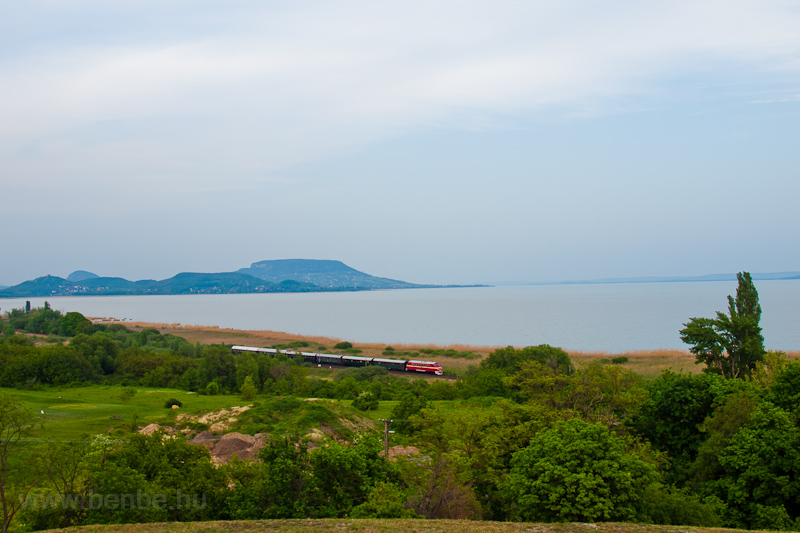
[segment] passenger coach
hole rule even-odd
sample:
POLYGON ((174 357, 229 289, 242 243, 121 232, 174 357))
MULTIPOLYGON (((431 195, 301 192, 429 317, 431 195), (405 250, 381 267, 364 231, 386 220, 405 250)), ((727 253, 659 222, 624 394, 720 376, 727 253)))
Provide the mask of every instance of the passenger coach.
POLYGON ((372 358, 360 356, 303 352, 292 350, 280 350, 272 348, 265 348, 242 346, 232 346, 232 353, 237 354, 246 353, 266 355, 272 358, 280 352, 294 359, 302 359, 307 362, 320 365, 337 365, 362 367, 369 366, 379 366, 394 371, 419 372, 437 375, 443 375, 443 369, 439 363, 430 361, 402 360, 379 358, 372 358))

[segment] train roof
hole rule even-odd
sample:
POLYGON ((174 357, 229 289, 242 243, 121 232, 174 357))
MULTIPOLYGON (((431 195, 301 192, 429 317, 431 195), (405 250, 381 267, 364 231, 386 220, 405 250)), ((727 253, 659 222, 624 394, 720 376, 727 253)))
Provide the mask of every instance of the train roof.
POLYGON ((422 364, 439 365, 439 363, 432 361, 411 360, 410 361, 409 359, 408 363, 418 364, 422 364))
MULTIPOLYGON (((373 359, 374 358, 360 356, 348 355, 343 355, 342 358, 345 359, 353 360, 366 361, 372 361, 373 359)), ((327 355, 331 355, 329 354, 324 354, 327 355)))
POLYGON ((404 363, 407 361, 403 360, 393 359, 373 358, 373 361, 389 363, 404 363))

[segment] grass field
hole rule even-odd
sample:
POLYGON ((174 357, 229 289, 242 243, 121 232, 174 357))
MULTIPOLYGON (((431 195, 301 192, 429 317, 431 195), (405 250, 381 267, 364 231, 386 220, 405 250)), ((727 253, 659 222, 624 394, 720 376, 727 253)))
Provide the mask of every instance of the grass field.
POLYGON ((175 417, 178 412, 194 413, 211 411, 243 404, 237 396, 202 396, 184 391, 169 389, 135 388, 136 394, 125 402, 122 398, 123 387, 91 386, 85 387, 31 391, 1 388, 0 391, 14 395, 27 407, 38 413, 37 432, 43 438, 62 440, 77 439, 85 435, 129 431, 136 414, 139 428, 151 423, 162 423, 175 417), (183 408, 175 410, 164 408, 164 402, 171 398, 176 398, 183 402, 183 408))
MULTIPOLYGON (((173 389, 127 388, 116 386, 92 386, 79 388, 30 391, 1 388, 0 392, 9 393, 19 398, 23 405, 37 413, 37 438, 59 440, 74 440, 87 435, 104 434, 120 435, 129 432, 136 415, 136 426, 141 428, 151 423, 173 425, 178 414, 199 414, 248 404, 235 396, 204 396, 173 389), (174 410, 164 408, 164 401, 174 397, 183 402, 183 408, 174 410), (123 391, 132 389, 137 393, 123 402, 123 391)), ((290 397, 262 398, 255 399, 254 407, 241 416, 239 422, 231 426, 229 431, 238 431, 250 434, 261 432, 278 435, 303 433, 324 424, 349 439, 353 430, 360 431, 372 429, 383 431, 383 425, 379 420, 389 418, 398 401, 381 401, 377 410, 362 412, 351 409, 352 400, 307 400, 290 397)), ((434 401, 428 406, 450 411, 462 409, 479 410, 492 410, 494 397, 469 400, 434 401)))
POLYGON ((277 533, 335 533, 348 532, 371 533, 510 533, 525 532, 554 533, 641 533, 645 532, 664 533, 733 533, 741 530, 679 526, 661 526, 620 523, 572 524, 550 524, 464 521, 454 520, 379 520, 328 519, 324 520, 279 520, 145 524, 89 526, 49 531, 77 533, 200 533, 223 532, 252 532, 261 531, 277 533))

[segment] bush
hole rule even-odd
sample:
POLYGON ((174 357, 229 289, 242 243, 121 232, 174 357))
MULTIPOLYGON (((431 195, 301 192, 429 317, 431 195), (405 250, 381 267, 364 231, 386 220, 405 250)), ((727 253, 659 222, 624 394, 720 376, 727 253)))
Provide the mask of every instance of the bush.
POLYGON ((371 393, 366 393, 354 399, 352 406, 360 411, 377 410, 379 403, 378 399, 374 397, 371 393))
POLYGON ((611 363, 614 364, 624 364, 628 362, 629 361, 628 357, 624 356, 617 356, 619 357, 614 357, 611 359, 611 363))
POLYGON ((353 344, 345 341, 346 342, 341 342, 334 345, 334 349, 343 350, 347 349, 351 349, 353 348, 353 344))
POLYGON ((512 468, 502 488, 512 499, 514 519, 541 522, 559 522, 636 521, 646 517, 644 496, 645 488, 656 480, 657 474, 654 467, 626 451, 625 443, 605 426, 598 424, 590 424, 574 418, 559 423, 553 428, 533 438, 530 445, 514 453, 511 462, 512 468))
POLYGON ((176 405, 179 407, 182 407, 183 403, 179 400, 174 398, 169 398, 171 399, 166 400, 164 404, 165 409, 166 408, 171 408, 176 405))

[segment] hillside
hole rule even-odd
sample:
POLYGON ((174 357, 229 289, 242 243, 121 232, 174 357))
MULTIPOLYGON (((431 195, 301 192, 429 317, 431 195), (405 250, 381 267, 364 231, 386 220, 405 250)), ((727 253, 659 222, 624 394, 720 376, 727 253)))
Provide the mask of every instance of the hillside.
POLYGON ((202 294, 255 293, 290 292, 305 292, 321 290, 317 286, 291 280, 274 283, 243 274, 233 273, 204 274, 200 273, 181 273, 171 278, 159 281, 151 280, 143 280, 135 282, 115 277, 98 277, 75 282, 52 276, 45 276, 0 291, 0 297, 92 296, 99 295, 157 295, 202 294))
POLYGON ((372 276, 354 269, 339 261, 327 260, 286 259, 262 261, 254 263, 248 268, 241 269, 236 272, 250 275, 270 282, 277 283, 287 280, 292 280, 309 283, 322 288, 332 289, 339 288, 358 290, 393 289, 429 287, 428 285, 420 285, 392 279, 372 276))
POLYGON ((72 273, 66 278, 68 281, 77 282, 101 277, 91 272, 86 271, 82 270, 79 270, 72 273))
POLYGON ((0 298, 7 297, 91 296, 102 295, 164 295, 299 292, 338 291, 417 288, 434 287, 372 276, 354 269, 339 261, 294 259, 288 260, 260 261, 235 272, 211 273, 181 273, 165 280, 150 280, 130 281, 120 277, 100 277, 88 271, 74 271, 67 279, 50 275, 40 277, 12 287, 0 287, 0 298))

